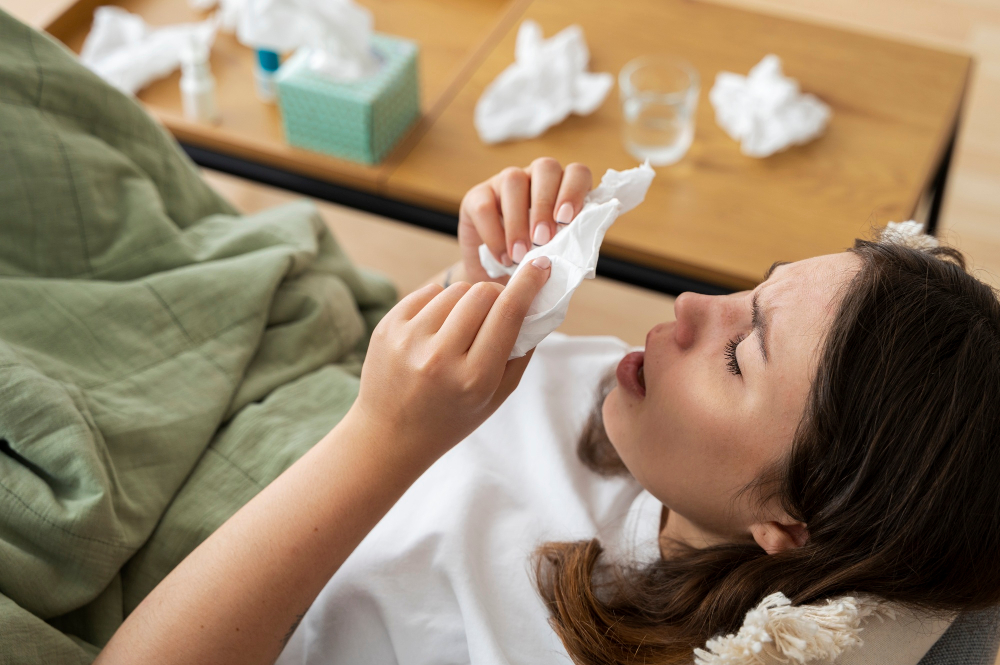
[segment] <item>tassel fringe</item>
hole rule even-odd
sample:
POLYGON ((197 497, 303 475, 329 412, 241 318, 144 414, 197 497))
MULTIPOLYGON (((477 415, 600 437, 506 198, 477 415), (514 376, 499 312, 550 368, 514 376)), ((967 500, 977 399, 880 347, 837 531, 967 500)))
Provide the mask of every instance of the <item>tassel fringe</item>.
POLYGON ((881 602, 847 596, 829 600, 824 604, 793 606, 784 593, 778 592, 767 597, 754 609, 747 613, 743 625, 737 634, 713 638, 706 643, 706 649, 695 649, 695 665, 766 665, 770 663, 806 664, 821 661, 831 662, 848 649, 863 646, 860 636, 862 620, 874 615, 883 618, 895 619, 894 612, 881 602))

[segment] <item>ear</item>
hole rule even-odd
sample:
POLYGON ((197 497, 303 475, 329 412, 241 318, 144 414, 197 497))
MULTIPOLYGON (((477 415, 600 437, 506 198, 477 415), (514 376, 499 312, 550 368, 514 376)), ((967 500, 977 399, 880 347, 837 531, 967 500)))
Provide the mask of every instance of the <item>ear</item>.
POLYGON ((769 555, 804 546, 808 540, 809 535, 806 525, 800 522, 790 522, 786 524, 774 521, 751 524, 750 531, 756 543, 766 551, 769 555))

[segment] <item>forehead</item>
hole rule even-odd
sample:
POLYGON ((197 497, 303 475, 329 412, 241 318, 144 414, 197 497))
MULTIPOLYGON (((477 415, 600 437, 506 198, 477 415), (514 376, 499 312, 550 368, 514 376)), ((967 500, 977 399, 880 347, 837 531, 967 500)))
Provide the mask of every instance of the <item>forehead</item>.
MULTIPOLYGON (((843 291, 860 268, 860 259, 852 253, 844 253, 825 255, 783 265, 774 269, 768 279, 757 288, 758 294, 764 307, 770 311, 772 329, 776 337, 801 338, 814 338, 823 334, 826 330, 839 305, 843 291)), ((815 339, 808 346, 815 347, 815 339)))

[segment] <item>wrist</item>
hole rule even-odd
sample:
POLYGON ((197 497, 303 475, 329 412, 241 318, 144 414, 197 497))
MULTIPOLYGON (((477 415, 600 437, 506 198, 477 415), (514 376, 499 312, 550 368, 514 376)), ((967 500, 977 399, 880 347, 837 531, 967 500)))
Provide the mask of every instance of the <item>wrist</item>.
POLYGON ((412 482, 436 461, 442 454, 432 442, 423 441, 417 432, 378 414, 370 413, 356 401, 349 411, 326 437, 335 446, 339 447, 347 445, 378 461, 385 471, 397 475, 406 482, 412 482))

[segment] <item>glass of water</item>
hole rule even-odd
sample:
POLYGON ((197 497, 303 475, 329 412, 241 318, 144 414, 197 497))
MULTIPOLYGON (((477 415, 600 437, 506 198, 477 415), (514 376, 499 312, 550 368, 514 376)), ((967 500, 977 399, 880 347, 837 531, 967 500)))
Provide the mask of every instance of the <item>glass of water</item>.
POLYGON ((623 112, 623 139, 626 150, 639 160, 649 159, 651 164, 661 166, 675 163, 681 159, 690 147, 694 134, 694 116, 699 98, 700 84, 698 73, 690 64, 682 60, 665 56, 644 56, 628 62, 619 74, 619 90, 623 112))

